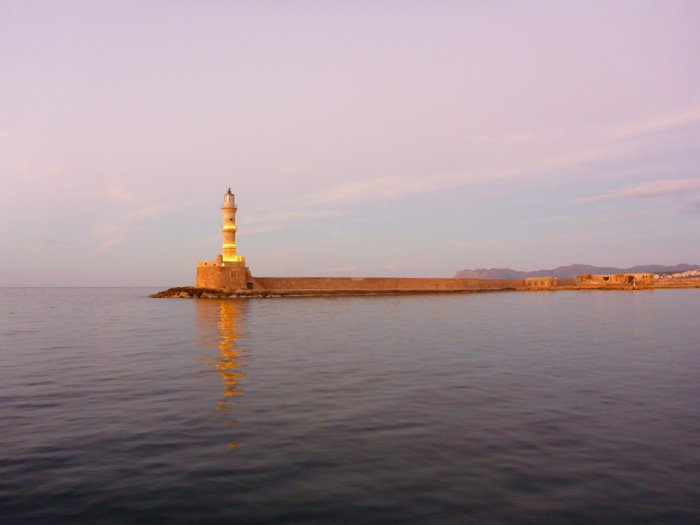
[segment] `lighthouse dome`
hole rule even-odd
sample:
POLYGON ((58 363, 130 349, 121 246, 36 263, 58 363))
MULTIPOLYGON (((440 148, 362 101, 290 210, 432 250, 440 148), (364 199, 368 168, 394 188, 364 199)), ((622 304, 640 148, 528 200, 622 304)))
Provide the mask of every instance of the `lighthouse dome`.
POLYGON ((227 192, 224 196, 224 200, 223 205, 225 207, 235 207, 235 197, 233 193, 231 191, 231 187, 230 189, 229 187, 227 192))

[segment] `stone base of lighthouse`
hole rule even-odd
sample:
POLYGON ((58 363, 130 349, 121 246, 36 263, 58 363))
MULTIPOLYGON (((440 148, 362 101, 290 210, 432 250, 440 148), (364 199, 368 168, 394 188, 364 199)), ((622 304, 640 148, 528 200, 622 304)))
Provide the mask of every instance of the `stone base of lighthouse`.
POLYGON ((198 288, 203 288, 219 290, 227 292, 234 292, 246 290, 252 290, 256 287, 250 271, 243 261, 222 261, 220 255, 215 261, 199 261, 197 267, 196 282, 195 286, 198 288))

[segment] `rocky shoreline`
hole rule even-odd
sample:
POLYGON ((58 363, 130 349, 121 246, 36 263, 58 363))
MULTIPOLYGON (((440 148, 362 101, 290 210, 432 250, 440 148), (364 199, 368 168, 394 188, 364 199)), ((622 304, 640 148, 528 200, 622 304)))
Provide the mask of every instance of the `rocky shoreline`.
POLYGON ((412 295, 470 293, 477 293, 503 291, 516 291, 512 289, 486 289, 464 290, 264 290, 257 290, 230 292, 207 288, 200 288, 189 286, 175 287, 149 295, 150 298, 179 298, 212 299, 257 298, 290 297, 320 297, 343 296, 368 296, 391 295, 412 295))
POLYGON ((175 287, 152 294, 148 297, 155 298, 198 298, 209 299, 234 298, 239 297, 243 294, 225 292, 220 290, 205 288, 200 288, 189 286, 183 287, 175 287))

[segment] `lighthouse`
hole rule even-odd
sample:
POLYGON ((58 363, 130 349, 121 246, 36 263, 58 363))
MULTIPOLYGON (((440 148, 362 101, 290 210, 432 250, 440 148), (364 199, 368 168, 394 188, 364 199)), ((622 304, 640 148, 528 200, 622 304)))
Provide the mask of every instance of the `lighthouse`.
POLYGON ((222 215, 222 235, 223 239, 222 248, 222 262, 244 262, 244 258, 236 254, 236 233, 237 229, 235 216, 237 211, 234 195, 229 187, 227 192, 224 196, 224 201, 221 207, 222 215))
POLYGON ((196 288, 221 290, 229 292, 237 292, 255 289, 255 283, 250 271, 246 266, 244 257, 237 255, 236 246, 236 236, 237 230, 235 197, 229 187, 221 207, 222 225, 221 229, 222 235, 222 250, 215 260, 199 261, 197 265, 196 288))

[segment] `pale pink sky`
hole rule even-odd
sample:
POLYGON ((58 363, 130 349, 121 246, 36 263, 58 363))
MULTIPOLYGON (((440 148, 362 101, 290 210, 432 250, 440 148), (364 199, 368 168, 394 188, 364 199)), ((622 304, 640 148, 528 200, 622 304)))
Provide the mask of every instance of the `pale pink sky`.
POLYGON ((196 260, 213 258, 219 251, 219 204, 228 185, 234 189, 239 207, 239 248, 257 275, 385 275, 450 276, 460 269, 491 266, 536 269, 577 262, 605 265, 700 263, 700 2, 137 2, 5 1, 0 4, 0 285, 171 285, 192 283, 196 260))

